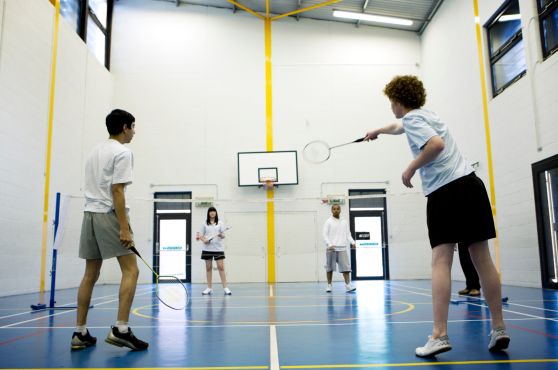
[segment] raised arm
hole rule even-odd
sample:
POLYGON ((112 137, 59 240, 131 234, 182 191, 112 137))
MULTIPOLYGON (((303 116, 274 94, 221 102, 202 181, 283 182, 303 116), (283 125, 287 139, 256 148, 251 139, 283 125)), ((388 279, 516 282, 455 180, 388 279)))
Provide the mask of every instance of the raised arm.
POLYGON ((117 219, 119 223, 120 229, 119 235, 120 241, 125 248, 130 249, 132 246, 132 242, 133 240, 131 235, 129 226, 126 215, 126 211, 125 196, 124 190, 125 184, 114 184, 112 186, 113 202, 117 219))
POLYGON ((378 135, 382 134, 395 135, 399 135, 404 133, 404 129, 402 123, 398 122, 396 122, 381 128, 376 129, 368 132, 367 133, 364 140, 367 141, 373 140, 377 139, 378 135))

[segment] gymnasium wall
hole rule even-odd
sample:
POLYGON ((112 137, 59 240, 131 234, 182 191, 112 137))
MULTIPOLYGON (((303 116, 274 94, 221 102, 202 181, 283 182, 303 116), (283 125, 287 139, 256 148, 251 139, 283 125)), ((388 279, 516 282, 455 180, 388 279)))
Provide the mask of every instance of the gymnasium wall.
MULTIPOLYGON (((543 61, 538 33, 539 29, 535 2, 530 0, 520 0, 520 8, 526 57, 527 75, 494 98, 491 86, 491 69, 489 60, 486 30, 482 28, 482 45, 491 137, 502 277, 503 284, 536 287, 541 287, 540 269, 531 164, 554 155, 558 153, 558 127, 555 122, 558 115, 558 55, 543 61), (533 102, 536 95, 540 120, 541 151, 537 150, 535 114, 533 102)), ((488 187, 488 162, 484 129, 484 118, 473 1, 444 1, 433 20, 421 37, 423 64, 423 77, 428 93, 427 108, 436 111, 449 126, 466 156, 473 162, 480 162, 478 173, 488 187)), ((479 15, 481 28, 504 2, 499 0, 479 1, 479 15)), ((464 279, 456 257, 452 276, 457 279, 464 279)))
MULTIPOLYGON (((0 267, 3 273, 0 277, 0 296, 39 291, 41 262, 46 154, 55 8, 46 0, 0 0, 2 15, 0 54, 0 155, 2 163, 0 181, 0 219, 2 236, 0 240, 0 267)), ((106 133, 99 131, 94 125, 102 120, 111 107, 111 77, 109 72, 99 63, 73 29, 60 17, 53 125, 49 209, 45 287, 49 291, 52 242, 52 222, 54 218, 56 192, 81 194, 84 158, 100 140, 106 138, 106 133)), ((75 261, 65 265, 58 274, 57 288, 76 286, 76 276, 83 274, 83 262, 75 261)))
MULTIPOLYGON (((148 0, 121 0, 115 4, 112 49, 113 107, 129 110, 137 118, 137 135, 130 145, 135 157, 134 183, 127 192, 132 198, 151 199, 156 191, 192 191, 193 197, 217 195, 215 186, 180 186, 150 187, 150 184, 217 184, 219 198, 266 198, 265 192, 256 188, 239 188, 237 184, 237 151, 266 151, 266 118, 264 24, 262 20, 246 12, 181 4, 178 8, 173 4, 148 0)), ((395 74, 413 74, 422 76, 422 70, 415 65, 419 60, 419 37, 414 33, 371 27, 302 19, 283 18, 272 22, 273 120, 273 150, 301 150, 307 142, 317 139, 339 144, 361 137, 369 130, 395 121, 388 101, 380 91, 395 74)), ((366 182, 357 184, 324 184, 323 194, 348 194, 348 189, 387 189, 391 193, 407 192, 400 180, 403 171, 412 159, 405 136, 383 138, 373 143, 350 146, 336 153, 326 164, 311 166, 299 157, 299 186, 280 186, 275 192, 275 198, 320 197, 324 182, 366 182)), ((418 241, 390 245, 391 279, 430 278, 430 253, 425 223, 418 241)), ((201 242, 192 241, 192 282, 205 282, 205 268, 200 258, 201 242)), ((149 230, 135 240, 148 259, 152 257, 151 225, 140 215, 135 215, 149 230)), ((323 266, 325 259, 321 235, 324 219, 318 219, 316 229, 318 241, 318 266, 323 266)), ((193 207, 193 237, 205 218, 206 208, 193 207)), ((119 282, 119 272, 115 266, 112 273, 105 269, 104 282, 119 282)), ((388 204, 389 221, 404 217, 401 209, 391 212, 388 204)), ((139 281, 147 283, 152 277, 143 269, 139 281)), ((348 217, 348 205, 343 205, 341 214, 348 217)), ((417 186, 413 191, 420 191, 420 179, 413 180, 417 186)), ((325 272, 321 267, 319 279, 325 281, 325 272)))

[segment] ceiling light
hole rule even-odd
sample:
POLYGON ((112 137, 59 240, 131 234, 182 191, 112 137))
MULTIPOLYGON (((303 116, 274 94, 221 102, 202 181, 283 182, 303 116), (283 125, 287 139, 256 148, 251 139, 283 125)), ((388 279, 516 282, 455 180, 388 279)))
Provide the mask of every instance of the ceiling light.
POLYGON ((334 17, 354 19, 373 22, 385 23, 403 25, 410 26, 414 23, 410 20, 387 17, 363 13, 357 13, 341 11, 334 10, 333 14, 334 17))
POLYGON ((513 14, 509 15, 504 15, 500 17, 498 21, 501 22, 505 22, 515 20, 520 20, 521 18, 520 14, 513 14))

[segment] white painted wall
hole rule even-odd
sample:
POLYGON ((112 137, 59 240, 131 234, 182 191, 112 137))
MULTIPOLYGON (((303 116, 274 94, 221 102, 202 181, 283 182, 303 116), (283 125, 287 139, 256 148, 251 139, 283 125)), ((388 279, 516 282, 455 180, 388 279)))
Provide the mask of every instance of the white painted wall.
MULTIPOLYGON (((39 291, 41 261, 46 152, 54 21, 54 7, 46 0, 5 0, 0 3, 1 10, 5 4, 0 51, 0 153, 1 160, 0 195, 0 267, 3 273, 0 277, 0 296, 39 291)), ((107 136, 95 126, 104 127, 104 119, 111 106, 111 77, 109 72, 101 66, 72 28, 60 17, 55 93, 49 201, 48 235, 45 286, 50 289, 50 272, 52 253, 52 232, 51 223, 54 218, 56 193, 81 195, 84 158, 100 140, 107 136)), ((76 276, 83 274, 83 262, 75 261, 77 245, 70 245, 65 248, 74 248, 72 261, 63 255, 67 250, 61 252, 57 282, 57 288, 74 287, 80 283, 76 276)))
MULTIPOLYGON (((121 0, 115 4, 111 68, 114 84, 112 106, 130 111, 136 117, 137 134, 130 146, 135 156, 134 184, 129 188, 129 197, 152 198, 153 191, 192 191, 193 196, 217 196, 214 186, 179 186, 150 188, 149 184, 218 184, 219 198, 264 198, 262 189, 237 187, 237 151, 266 151, 266 140, 264 24, 261 19, 242 11, 233 14, 230 10, 172 4, 147 0, 121 0)), ((285 18, 272 23, 273 99, 274 150, 301 150, 307 142, 317 139, 340 143, 361 137, 370 129, 393 122, 393 115, 381 90, 396 74, 423 74, 415 64, 419 62, 419 37, 413 33, 369 27, 302 19, 298 22, 285 18)), ((372 144, 348 147, 337 152, 326 164, 312 167, 299 158, 299 186, 281 186, 275 193, 276 198, 319 197, 322 182, 371 182, 363 184, 324 185, 324 194, 347 194, 350 188, 388 188, 390 193, 406 192, 400 180, 400 175, 412 158, 405 136, 384 138, 372 144)), ((427 241, 423 199, 419 198, 422 233, 418 240, 390 245, 391 278, 430 278, 430 248, 427 241)), ((199 259, 202 243, 193 241, 193 282, 205 282, 204 263, 199 259)), ((135 239, 150 261, 152 228, 135 239)), ((318 267, 325 263, 321 231, 326 215, 318 216, 316 234, 319 241, 318 267)), ((205 218, 206 208, 193 208, 193 237, 205 218)), ((400 220, 404 209, 398 204, 390 214, 390 220, 400 220)), ((151 276, 142 269, 141 282, 150 282, 151 276)), ((150 227, 149 221, 138 215, 143 226, 150 227)), ((106 281, 117 282, 118 273, 106 281)), ((323 267, 319 279, 326 279, 323 267)), ((342 212, 348 217, 348 209, 345 205, 342 212)), ((414 181, 420 191, 419 178, 414 181)))
MULTIPOLYGON (((538 40, 538 21, 531 0, 520 0, 520 7, 528 70, 527 75, 495 98, 492 97, 491 76, 486 31, 483 27, 483 44, 484 70, 487 81, 488 107, 494 171, 502 278, 504 284, 539 287, 541 283, 531 164, 554 155, 558 153, 558 127, 555 120, 558 115, 558 56, 554 56, 543 62, 540 58, 541 46, 538 40), (537 146, 533 96, 537 99, 540 124, 542 151, 537 151, 537 146), (534 70, 530 69, 529 52, 532 59, 534 70), (530 84, 534 75, 534 94, 530 84)), ((480 161, 481 167, 477 172, 488 187, 488 162, 484 129, 480 75, 473 5, 472 1, 445 1, 421 38, 423 61, 423 77, 428 93, 427 107, 437 112, 448 124, 465 154, 473 162, 480 161)), ((500 0, 479 1, 479 16, 481 25, 485 24, 502 4, 500 0)), ((453 271, 453 278, 463 278, 457 259, 453 271)))

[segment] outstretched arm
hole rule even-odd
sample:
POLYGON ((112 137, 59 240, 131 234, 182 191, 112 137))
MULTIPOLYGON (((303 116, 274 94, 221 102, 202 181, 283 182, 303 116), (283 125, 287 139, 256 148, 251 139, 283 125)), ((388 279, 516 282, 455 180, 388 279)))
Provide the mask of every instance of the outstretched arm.
POLYGON ((378 135, 382 134, 395 135, 399 135, 404 133, 404 129, 402 123, 398 122, 399 123, 394 123, 381 128, 376 129, 368 132, 367 133, 364 140, 367 141, 373 140, 377 139, 378 135))

